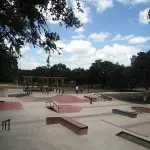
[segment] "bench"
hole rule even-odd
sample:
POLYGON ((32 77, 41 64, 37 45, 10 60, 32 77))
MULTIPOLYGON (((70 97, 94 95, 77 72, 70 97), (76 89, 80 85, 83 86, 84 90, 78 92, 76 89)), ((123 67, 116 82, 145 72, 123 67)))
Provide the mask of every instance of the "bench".
POLYGON ((105 99, 110 100, 112 100, 112 98, 106 95, 102 94, 101 95, 101 99, 102 97, 105 101, 105 99))
POLYGON ((127 116, 132 118, 136 118, 137 117, 137 113, 133 112, 130 112, 122 110, 116 109, 112 109, 112 112, 116 114, 121 114, 119 115, 127 116))
POLYGON ((79 135, 86 135, 88 131, 88 126, 85 125, 77 121, 72 119, 73 118, 65 117, 47 117, 46 120, 46 125, 53 124, 57 124, 59 123, 69 129, 75 133, 79 135))

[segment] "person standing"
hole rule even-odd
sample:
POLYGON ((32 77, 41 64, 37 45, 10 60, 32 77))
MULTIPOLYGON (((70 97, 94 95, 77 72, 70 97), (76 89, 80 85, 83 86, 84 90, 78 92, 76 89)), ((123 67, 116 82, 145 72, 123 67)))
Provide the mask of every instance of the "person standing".
POLYGON ((83 91, 82 85, 80 88, 81 95, 83 91))
POLYGON ((76 86, 76 94, 78 94, 78 90, 79 90, 78 86, 76 86))

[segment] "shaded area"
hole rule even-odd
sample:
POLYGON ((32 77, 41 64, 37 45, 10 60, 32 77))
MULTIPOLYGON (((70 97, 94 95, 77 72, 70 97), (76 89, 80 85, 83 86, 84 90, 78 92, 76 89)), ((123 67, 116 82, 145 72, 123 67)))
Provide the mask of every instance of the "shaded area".
POLYGON ((17 110, 22 110, 23 108, 21 102, 1 102, 0 105, 0 111, 7 111, 12 110, 10 111, 17 110))
POLYGON ((119 100, 121 100, 134 103, 143 104, 149 104, 150 102, 150 93, 146 92, 142 93, 116 93, 106 94, 106 95, 110 96, 119 100), (144 100, 144 96, 147 96, 147 100, 145 102, 144 100))

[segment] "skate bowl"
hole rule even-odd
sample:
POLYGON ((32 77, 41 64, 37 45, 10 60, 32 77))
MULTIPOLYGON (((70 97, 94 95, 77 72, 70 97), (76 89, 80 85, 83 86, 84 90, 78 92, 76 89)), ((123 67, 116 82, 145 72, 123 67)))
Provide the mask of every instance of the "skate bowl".
POLYGON ((46 125, 55 124, 59 124, 59 123, 65 127, 72 131, 78 135, 86 135, 88 132, 88 126, 85 125, 71 118, 67 117, 47 117, 46 120, 46 125))
POLYGON ((8 88, 6 88, 0 87, 0 97, 8 97, 8 88))

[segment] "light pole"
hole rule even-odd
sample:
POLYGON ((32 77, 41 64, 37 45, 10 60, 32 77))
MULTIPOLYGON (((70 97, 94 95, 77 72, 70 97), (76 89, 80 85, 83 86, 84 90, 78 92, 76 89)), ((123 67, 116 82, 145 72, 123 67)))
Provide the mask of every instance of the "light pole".
MULTIPOLYGON (((20 56, 19 59, 18 59, 20 64, 19 65, 18 70, 20 66, 20 71, 21 69, 21 65, 20 56)), ((18 87, 18 74, 17 76, 17 89, 18 87)))

